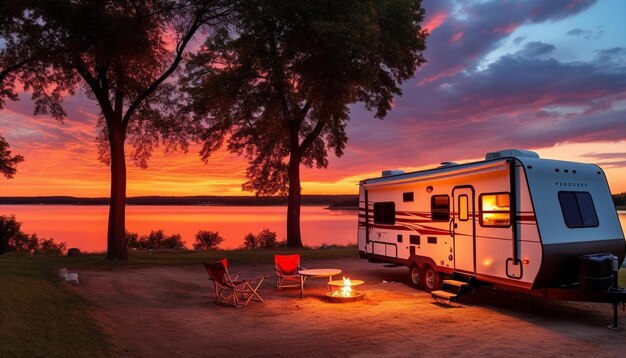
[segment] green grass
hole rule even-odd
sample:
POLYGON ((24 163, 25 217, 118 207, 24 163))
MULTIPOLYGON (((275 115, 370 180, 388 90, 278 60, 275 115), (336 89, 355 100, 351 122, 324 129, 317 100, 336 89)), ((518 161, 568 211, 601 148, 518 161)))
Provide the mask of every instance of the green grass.
POLYGON ((56 275, 62 258, 18 256, 2 255, 0 261, 0 357, 108 357, 116 355, 108 338, 87 313, 88 303, 69 289, 56 275))
POLYGON ((349 247, 320 250, 300 249, 213 251, 197 252, 189 251, 149 252, 131 252, 128 262, 107 261, 104 254, 88 254, 77 257, 39 256, 18 256, 5 254, 0 256, 0 357, 109 357, 119 355, 111 341, 88 313, 89 303, 70 289, 57 275, 59 269, 63 267, 79 272, 83 269, 121 270, 153 266, 198 264, 205 260, 210 261, 226 257, 231 261, 237 263, 273 263, 273 254, 299 252, 305 261, 327 258, 353 257, 357 255, 356 247, 349 247))

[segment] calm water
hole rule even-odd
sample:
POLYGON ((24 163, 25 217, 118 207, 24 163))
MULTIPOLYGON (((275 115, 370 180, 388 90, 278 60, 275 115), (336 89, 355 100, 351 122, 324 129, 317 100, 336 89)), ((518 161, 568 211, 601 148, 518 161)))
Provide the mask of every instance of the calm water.
MULTIPOLYGON (((276 232, 280 241, 286 237, 285 207, 235 206, 127 206, 127 231, 137 232, 141 235, 146 234, 151 230, 164 229, 166 234, 179 233, 189 248, 194 241, 195 234, 200 230, 219 231, 225 240, 220 247, 227 249, 241 247, 244 237, 248 232, 257 233, 265 228, 276 232)), ((77 247, 84 251, 105 251, 108 214, 108 206, 31 205, 0 205, 0 215, 14 214, 18 221, 22 222, 22 229, 28 233, 37 233, 40 238, 54 238, 57 242, 64 241, 71 247, 77 247)), ((357 210, 328 210, 320 206, 303 206, 301 217, 302 239, 306 246, 319 246, 323 244, 347 244, 356 243, 357 210)), ((626 212, 618 212, 622 227, 626 233, 626 212)))
MULTIPOLYGON (((286 238, 286 207, 238 206, 128 206, 126 210, 126 230, 144 235, 153 230, 163 229, 166 234, 179 233, 189 248, 193 244, 196 233, 200 230, 218 231, 225 240, 219 247, 226 249, 237 248, 243 244, 243 237, 250 232, 255 234, 266 228, 276 232, 279 240, 286 238)), ((0 209, 0 215, 14 214, 26 233, 36 233, 41 238, 54 238, 56 242, 65 241, 71 247, 77 247, 86 252, 105 251, 108 214, 108 206, 38 205, 2 205, 0 209)), ((303 206, 301 213, 301 230, 303 244, 309 246, 319 246, 323 244, 343 244, 356 243, 357 217, 357 210, 328 210, 321 206, 303 206)))

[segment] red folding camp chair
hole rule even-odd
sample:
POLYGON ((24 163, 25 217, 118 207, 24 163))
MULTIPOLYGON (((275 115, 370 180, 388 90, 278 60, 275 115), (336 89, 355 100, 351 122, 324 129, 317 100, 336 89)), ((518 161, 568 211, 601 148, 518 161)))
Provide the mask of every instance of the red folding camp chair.
POLYGON ((203 262, 206 269, 210 277, 209 279, 213 281, 215 289, 215 303, 225 303, 230 304, 236 307, 244 307, 252 300, 264 302, 257 291, 266 276, 262 276, 252 280, 238 280, 239 273, 231 277, 227 268, 228 264, 226 258, 214 263, 203 262))
POLYGON ((276 285, 277 290, 284 287, 301 287, 301 275, 297 272, 303 268, 300 265, 300 254, 292 254, 290 255, 275 255, 274 257, 277 280, 276 285))

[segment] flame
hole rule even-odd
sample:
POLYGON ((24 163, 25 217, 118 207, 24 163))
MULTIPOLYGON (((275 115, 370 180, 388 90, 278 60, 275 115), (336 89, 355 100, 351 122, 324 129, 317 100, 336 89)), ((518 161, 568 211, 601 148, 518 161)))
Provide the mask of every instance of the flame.
POLYGON ((351 289, 352 284, 349 278, 347 278, 343 277, 343 284, 344 284, 339 291, 333 291, 332 296, 338 297, 336 296, 345 297, 351 297, 352 295, 352 287, 351 289))
POLYGON ((352 291, 350 279, 348 278, 343 277, 343 281, 344 285, 341 289, 341 296, 344 297, 350 297, 352 291))

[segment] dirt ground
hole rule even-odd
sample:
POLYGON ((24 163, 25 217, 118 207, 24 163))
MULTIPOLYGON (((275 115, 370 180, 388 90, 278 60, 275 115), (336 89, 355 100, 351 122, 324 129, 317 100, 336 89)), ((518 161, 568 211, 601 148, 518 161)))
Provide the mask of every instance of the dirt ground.
MULTIPOLYGON (((322 278, 306 281, 304 298, 300 300, 298 288, 276 291, 272 265, 245 265, 231 264, 231 270, 244 272, 244 278, 262 274, 270 275, 259 289, 265 303, 251 302, 245 309, 215 305, 213 288, 202 265, 107 271, 79 271, 81 285, 75 289, 93 304, 93 314, 116 343, 121 355, 133 357, 186 356, 202 357, 229 356, 285 357, 290 356, 316 357, 337 356, 365 357, 376 356, 406 357, 411 356, 517 356, 546 357, 579 356, 626 357, 626 331, 615 332, 606 328, 612 321, 611 305, 600 304, 547 301, 524 295, 505 292, 485 287, 463 298, 460 307, 451 308, 434 303, 430 295, 408 286, 408 269, 400 267, 391 268, 357 259, 303 261, 306 268, 341 268, 346 276, 366 281, 358 290, 366 293, 366 300, 350 303, 329 303, 322 298, 327 289, 322 278)), ((620 321, 626 325, 626 313, 619 311, 620 321)))

